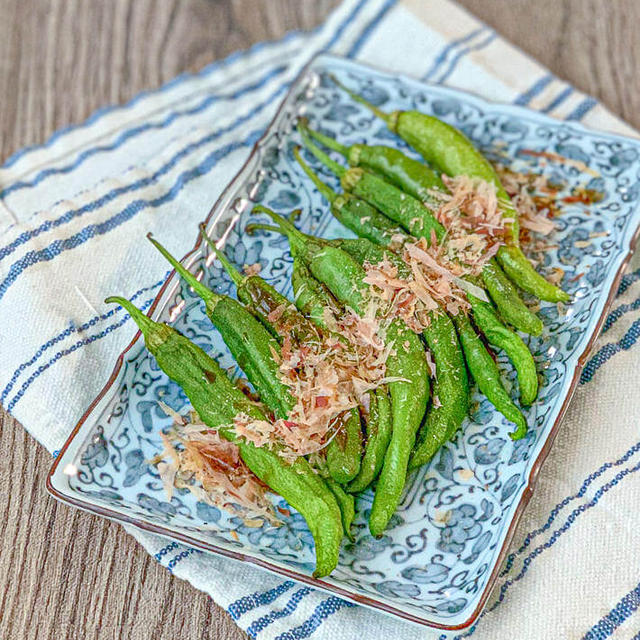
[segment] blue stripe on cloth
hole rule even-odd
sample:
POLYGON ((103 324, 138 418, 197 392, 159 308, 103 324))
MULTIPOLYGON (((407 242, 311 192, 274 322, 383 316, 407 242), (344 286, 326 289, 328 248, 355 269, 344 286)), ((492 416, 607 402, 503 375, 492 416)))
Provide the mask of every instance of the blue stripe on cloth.
POLYGON ((636 271, 625 274, 622 278, 617 292, 617 296, 621 295, 634 283, 640 279, 640 269, 636 270, 636 271))
POLYGON ((422 78, 422 80, 427 81, 432 77, 446 59, 449 53, 455 49, 458 45, 467 43, 481 33, 485 31, 486 27, 477 28, 460 38, 449 42, 435 58, 432 64, 432 66, 422 78))
MULTIPOLYGON (((239 118, 230 125, 200 140, 196 144, 200 146, 218 137, 224 133, 228 133, 267 106, 275 99, 288 87, 289 83, 282 83, 267 100, 255 107, 247 114, 239 118)), ((65 217, 74 212, 69 212, 60 219, 48 221, 36 229, 26 232, 8 246, 0 249, 0 260, 12 252, 15 248, 43 231, 68 221, 65 217)), ((326 49, 332 46, 361 9, 366 4, 366 0, 361 0, 351 13, 337 29, 325 48, 326 49)), ((180 153, 169 161, 172 166, 160 168, 168 171, 181 158, 180 153)), ((105 202, 97 201, 82 208, 81 213, 85 213, 85 207, 91 206, 95 208, 103 205, 105 202)), ((194 149, 190 146, 183 150, 186 154, 194 149)), ((146 185, 139 181, 133 188, 146 185)), ((124 192, 131 190, 132 185, 127 185, 124 192)), ((386 4, 381 10, 386 11, 386 4)), ((0 298, 4 295, 0 291, 0 298)), ((110 192, 105 197, 115 192, 110 192)), ((117 192, 116 196, 121 194, 117 192)))
POLYGON ((359 52, 361 48, 368 38, 388 12, 392 8, 397 4, 397 0, 387 0, 381 9, 363 30, 357 40, 352 45, 347 54, 347 58, 354 58, 359 52))
MULTIPOLYGON (((116 111, 126 111, 143 99, 151 96, 160 94, 190 79, 206 76, 221 68, 226 67, 244 57, 248 57, 260 51, 285 43, 302 35, 312 35, 320 31, 325 24, 321 22, 318 26, 308 31, 296 30, 291 31, 278 40, 259 42, 244 50, 234 52, 225 58, 211 63, 194 73, 182 73, 160 87, 152 90, 140 92, 124 105, 112 105, 100 108, 82 123, 65 127, 58 130, 44 143, 25 147, 10 156, 0 168, 8 168, 24 156, 36 150, 49 147, 60 138, 73 131, 90 126, 109 113, 116 111)), ((332 37, 324 48, 325 50, 333 46, 345 29, 355 18, 368 0, 360 0, 349 15, 339 24, 332 37)))
POLYGON ((572 86, 567 86, 546 106, 540 110, 543 113, 548 113, 555 109, 562 103, 572 94, 574 90, 572 86))
MULTIPOLYGON (((223 59, 210 63, 197 72, 193 73, 182 73, 160 87, 152 90, 143 91, 137 94, 131 100, 124 104, 111 105, 97 109, 82 123, 64 127, 56 131, 45 143, 32 145, 24 147, 9 157, 0 168, 9 168, 24 156, 39 149, 48 148, 60 138, 73 131, 88 127, 96 122, 106 115, 115 111, 127 111, 141 100, 151 96, 160 94, 187 80, 205 76, 217 70, 233 63, 243 57, 247 57, 263 49, 284 43, 301 35, 306 32, 298 30, 287 33, 282 39, 256 43, 247 49, 235 52, 223 59)), ((321 28, 322 24, 306 33, 312 34, 321 28)))
MULTIPOLYGON (((65 338, 75 333, 82 332, 96 325, 97 323, 112 317, 122 309, 122 307, 111 308, 107 313, 96 316, 78 326, 72 324, 63 331, 41 345, 33 356, 18 367, 0 396, 0 405, 10 392, 21 373, 26 369, 31 366, 50 348, 65 338)), ((140 289, 129 299, 134 302, 141 294, 159 287, 169 275, 170 271, 167 271, 162 279, 151 285, 140 289)))
POLYGON ((604 323, 601 335, 605 333, 612 328, 615 323, 626 314, 638 310, 640 307, 640 298, 638 298, 630 303, 621 305, 614 309, 608 316, 604 323))
MULTIPOLYGON (((335 42, 338 36, 342 32, 349 22, 357 13, 364 4, 365 0, 362 0, 354 9, 348 18, 338 28, 330 41, 329 45, 335 42)), ((12 409, 15 404, 24 394, 29 385, 40 375, 42 366, 23 386, 19 393, 19 397, 14 398, 12 401, 12 409)), ((114 326, 113 325, 106 330, 100 338, 106 335, 117 328, 122 325, 114 326)), ((386 3, 380 11, 385 11, 390 3, 386 3)), ((282 90, 288 85, 284 84, 280 86, 282 90)), ((53 363, 49 362, 45 367, 45 369, 53 363)), ((67 356, 67 353, 62 354, 67 356)))
POLYGON ((539 79, 527 90, 517 96, 513 102, 514 105, 525 106, 529 104, 533 98, 541 93, 543 89, 547 87, 554 79, 553 74, 547 74, 539 79))
POLYGON ((578 121, 582 119, 588 112, 598 104, 596 100, 592 97, 588 97, 580 103, 566 118, 566 120, 574 121, 578 121))
POLYGON ((113 216, 99 223, 91 223, 78 232, 64 239, 57 239, 43 249, 29 251, 12 265, 0 287, 0 299, 5 295, 7 290, 25 270, 39 263, 53 260, 63 252, 75 249, 91 239, 108 233, 137 216, 140 212, 148 208, 156 208, 174 200, 181 191, 187 184, 200 177, 209 173, 217 164, 221 160, 231 153, 243 147, 251 147, 259 138, 262 133, 262 129, 256 129, 241 141, 230 143, 212 152, 197 166, 183 172, 179 175, 169 190, 160 195, 150 199, 146 198, 140 198, 131 202, 113 216))
MULTIPOLYGON (((271 105, 276 98, 285 91, 288 85, 284 83, 277 88, 263 101, 259 103, 247 113, 239 117, 230 124, 214 131, 191 143, 184 147, 151 175, 124 186, 113 189, 97 199, 85 204, 81 207, 69 210, 57 218, 46 221, 37 227, 23 233, 6 246, 0 249, 0 260, 11 254, 20 246, 41 234, 55 228, 87 213, 91 213, 104 206, 123 194, 130 193, 154 183, 178 164, 184 157, 228 133, 233 131, 256 115, 265 108, 271 105)), ((4 294, 0 291, 0 298, 4 294)))
POLYGON ((314 612, 304 623, 277 636, 276 640, 300 640, 308 637, 315 632, 322 622, 330 616, 336 613, 345 607, 355 607, 357 605, 334 596, 331 596, 323 601, 315 608, 314 612))
POLYGON ((635 588, 623 597, 609 613, 605 616, 585 634, 583 640, 604 640, 612 635, 617 628, 634 613, 640 608, 640 583, 635 588))
MULTIPOLYGON (((81 347, 92 343, 104 337, 125 324, 130 317, 127 315, 116 323, 106 328, 98 333, 78 341, 70 347, 56 353, 48 362, 41 366, 27 379, 18 392, 8 404, 5 409, 10 413, 20 399, 32 383, 45 371, 63 357, 72 353, 81 347)), ((150 298, 140 307, 143 311, 150 306, 155 298, 150 298)))
POLYGON ((640 336, 640 319, 637 319, 631 326, 622 338, 617 342, 613 343, 609 343, 600 348, 596 354, 588 361, 583 370, 580 380, 580 384, 584 384, 590 381, 601 366, 616 354, 624 350, 629 350, 637 341, 640 336))
MULTIPOLYGON (((22 385, 22 387, 18 393, 9 404, 11 409, 7 408, 7 411, 10 411, 20 399, 28 388, 39 375, 50 366, 66 355, 68 355, 74 351, 79 345, 75 344, 73 350, 66 350, 56 355, 56 360, 52 361, 41 367, 22 385)), ((98 339, 107 335, 121 326, 123 324, 117 324, 107 328, 107 329, 98 336, 93 338, 98 339)), ((330 42, 334 42, 338 33, 341 33, 348 23, 346 20, 338 29, 330 42)), ((363 5, 365 0, 361 1, 350 15, 351 19, 363 5)), ((385 11, 390 3, 386 3, 382 8, 381 11, 385 11)), ((284 84, 280 86, 282 90, 288 85, 284 84)), ((90 344, 90 342, 85 343, 80 345, 79 346, 85 346, 85 344, 90 344)), ((0 290, 0 297, 2 296, 2 292, 0 290)))
POLYGON ((471 52, 480 50, 487 46, 497 38, 497 34, 492 31, 489 37, 477 44, 465 48, 458 52, 449 64, 448 68, 436 82, 440 84, 444 83, 451 75, 455 70, 458 64, 462 58, 471 52))
POLYGON ((273 602, 281 595, 292 588, 296 583, 289 580, 281 583, 276 587, 264 592, 256 592, 250 595, 242 597, 231 604, 227 609, 232 618, 236 621, 246 613, 260 606, 264 606, 273 602))
POLYGON ((188 557, 195 553, 200 554, 203 552, 199 550, 194 548, 189 548, 181 552, 171 559, 166 568, 172 573, 176 565, 183 560, 188 557))
POLYGON ((640 631, 631 639, 632 640, 640 640, 640 631))
POLYGON ((161 559, 171 551, 178 548, 178 542, 171 542, 171 543, 161 549, 161 550, 154 554, 154 558, 160 563, 161 559))
POLYGON ((280 619, 288 616, 294 613, 300 603, 305 597, 314 591, 309 587, 302 587, 291 596, 284 608, 272 610, 263 616, 252 622, 246 630, 247 634, 254 639, 260 633, 274 622, 280 619))
POLYGON ((578 491, 571 495, 566 497, 552 509, 546 522, 543 526, 528 533, 518 550, 508 555, 505 566, 499 577, 503 577, 509 572, 513 565, 516 558, 524 551, 528 548, 532 540, 540 534, 548 530, 551 526, 560 512, 571 502, 584 496, 587 490, 594 481, 600 477, 608 470, 620 466, 625 463, 634 455, 640 451, 640 442, 637 442, 615 461, 602 464, 597 470, 591 473, 586 477, 578 491))
POLYGON ((53 167, 40 171, 31 181, 18 181, 0 191, 0 198, 5 198, 12 193, 27 188, 31 188, 39 184, 50 176, 67 174, 75 170, 88 159, 98 154, 114 150, 136 137, 148 131, 163 129, 182 117, 194 115, 202 112, 212 105, 221 101, 237 99, 261 88, 273 78, 283 73, 289 67, 281 65, 260 77, 256 82, 228 94, 217 94, 209 95, 197 104, 187 109, 172 111, 160 122, 153 123, 149 122, 123 131, 114 141, 108 144, 91 147, 80 153, 72 163, 61 167, 53 167))
POLYGON ((524 577, 534 560, 546 550, 553 546, 560 537, 569 530, 579 516, 591 508, 595 506, 603 495, 616 486, 625 478, 640 470, 640 462, 633 467, 627 468, 621 471, 609 482, 596 491, 592 500, 577 507, 572 511, 563 525, 555 531, 548 541, 534 549, 523 561, 523 565, 521 570, 514 578, 506 580, 501 587, 498 599, 490 608, 484 611, 492 611, 502 603, 510 586, 524 577))

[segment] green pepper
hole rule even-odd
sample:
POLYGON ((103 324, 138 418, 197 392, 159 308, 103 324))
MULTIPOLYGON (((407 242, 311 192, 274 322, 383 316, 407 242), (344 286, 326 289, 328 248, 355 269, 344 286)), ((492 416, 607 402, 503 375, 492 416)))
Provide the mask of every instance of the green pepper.
POLYGON ((469 295, 468 299, 471 304, 473 317, 475 324, 490 344, 505 351, 516 370, 520 392, 520 400, 523 405, 530 405, 536 400, 538 389, 538 378, 534 359, 528 347, 517 334, 503 325, 491 304, 480 300, 473 295, 469 295))
POLYGON ((357 234, 381 245, 386 246, 408 237, 404 229, 379 212, 376 208, 365 201, 350 194, 339 195, 322 182, 304 161, 296 147, 293 154, 303 170, 330 204, 333 216, 346 227, 357 234))
POLYGON ((232 384, 218 364, 202 350, 169 325, 154 322, 126 299, 113 296, 106 301, 119 304, 125 308, 142 332, 146 346, 162 370, 181 387, 204 423, 238 446, 241 458, 252 472, 275 492, 279 494, 304 517, 315 541, 316 561, 315 578, 329 575, 337 565, 343 529, 340 509, 333 494, 304 458, 298 457, 293 464, 286 463, 276 450, 263 447, 259 448, 237 436, 231 426, 235 417, 241 413, 257 420, 267 419, 261 410, 247 398, 241 390, 232 384))
MULTIPOLYGON (((222 265, 234 273, 233 278, 240 283, 239 294, 249 301, 254 297, 260 300, 260 307, 253 307, 254 315, 234 299, 213 292, 203 285, 156 241, 150 237, 152 242, 182 277, 205 302, 208 316, 219 331, 232 354, 266 404, 273 410, 277 417, 287 419, 296 404, 295 398, 291 394, 288 386, 281 382, 278 363, 273 354, 280 354, 280 346, 263 324, 256 320, 254 314, 260 317, 265 324, 269 323, 265 310, 270 303, 278 305, 287 300, 265 282, 257 283, 255 279, 240 280, 244 277, 225 260, 222 265)), ((362 449, 360 421, 357 408, 336 416, 333 426, 337 432, 327 448, 327 464, 332 477, 343 484, 350 481, 358 474, 362 449)), ((298 327, 299 337, 304 340, 320 339, 313 325, 302 316, 298 318, 295 308, 287 308, 292 323, 298 327)), ((277 333, 272 324, 271 329, 277 333)))
POLYGON ((516 425, 516 430, 509 435, 515 440, 523 438, 527 432, 527 425, 526 418, 513 402, 502 384, 498 368, 490 353, 475 331, 470 321, 464 313, 459 313, 453 318, 464 352, 466 362, 470 373, 481 391, 499 412, 516 425))
POLYGON ((281 380, 278 363, 274 357, 274 353, 280 355, 280 344, 252 314, 235 299, 213 292, 202 283, 179 262, 156 240, 149 236, 150 240, 176 271, 204 302, 207 315, 219 332, 234 358, 262 399, 278 418, 287 419, 296 403, 287 386, 281 380))
MULTIPOLYGON (((395 344, 395 353, 389 355, 386 363, 387 375, 398 379, 388 384, 391 401, 393 431, 376 490, 369 522, 370 531, 375 537, 382 534, 400 501, 405 480, 410 453, 426 407, 429 391, 428 372, 425 352, 418 336, 399 319, 393 319, 387 328, 386 341, 395 344)), ((257 206, 253 210, 265 213, 281 227, 291 244, 308 265, 312 274, 327 286, 340 302, 348 306, 361 316, 365 313, 366 301, 369 294, 368 286, 363 282, 366 273, 362 267, 341 249, 323 244, 301 233, 291 223, 265 207, 257 206)))
POLYGON ((441 172, 451 176, 464 175, 477 178, 495 185, 497 195, 503 206, 503 215, 511 221, 508 227, 508 245, 500 248, 497 257, 507 274, 519 287, 543 300, 554 302, 565 302, 570 299, 569 295, 543 278, 533 267, 519 247, 519 231, 518 214, 493 167, 462 132, 435 117, 414 110, 386 113, 345 87, 334 77, 334 82, 354 99, 367 107, 385 122, 391 131, 397 134, 422 155, 424 159, 441 172))
POLYGON ((369 414, 366 424, 366 434, 367 438, 359 474, 354 479, 348 486, 348 490, 353 493, 364 491, 378 476, 383 465, 385 456, 392 434, 392 421, 390 400, 385 386, 369 392, 370 399, 369 414))
POLYGON ((324 479, 327 485, 334 495, 340 509, 342 524, 344 532, 348 539, 353 542, 354 538, 351 529, 355 516, 355 503, 354 496, 346 492, 340 484, 330 477, 324 479))
POLYGON ((496 305, 502 318, 517 329, 533 336, 539 336, 543 329, 543 324, 539 317, 528 308, 522 300, 512 282, 504 273, 496 261, 492 260, 484 265, 482 275, 483 282, 491 298, 496 305))
POLYGON ((428 201, 432 199, 432 191, 437 190, 444 191, 445 187, 438 174, 422 162, 408 156, 396 148, 382 145, 371 145, 357 144, 347 147, 339 143, 335 139, 307 127, 305 122, 301 122, 308 133, 326 147, 340 153, 352 167, 360 167, 368 170, 390 182, 408 194, 421 201, 428 201))

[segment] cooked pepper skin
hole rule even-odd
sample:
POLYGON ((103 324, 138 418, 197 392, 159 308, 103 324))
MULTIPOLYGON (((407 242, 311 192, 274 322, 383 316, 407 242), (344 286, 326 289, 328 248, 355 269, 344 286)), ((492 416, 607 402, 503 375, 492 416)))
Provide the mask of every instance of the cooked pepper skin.
MULTIPOLYGON (((179 273, 204 300, 208 317, 220 332, 224 341, 238 364, 263 400, 279 418, 288 418, 296 402, 289 389, 280 379, 279 364, 273 354, 280 355, 280 344, 274 336, 279 333, 268 318, 272 305, 286 304, 284 311, 302 340, 319 339, 314 326, 303 317, 299 317, 296 308, 264 281, 256 282, 256 277, 251 278, 248 285, 243 279, 239 287, 245 298, 250 300, 254 297, 260 300, 260 307, 253 307, 253 313, 233 298, 215 293, 199 282, 155 240, 150 238, 153 243, 179 273)), ((327 462, 330 473, 338 482, 347 483, 355 477, 359 470, 361 451, 361 427, 357 409, 336 417, 336 425, 339 431, 327 448, 327 462)), ((240 282, 241 276, 224 257, 223 265, 233 273, 233 277, 240 282)))
POLYGON ((231 382, 218 364, 199 347, 168 325, 154 322, 125 299, 114 297, 106 300, 123 305, 142 331, 147 348, 165 374, 181 387, 204 423, 238 446, 243 460, 250 470, 268 486, 282 497, 305 518, 314 539, 316 551, 316 568, 313 576, 320 577, 329 575, 337 565, 343 530, 340 510, 333 493, 303 458, 299 457, 289 466, 274 450, 263 447, 259 448, 237 436, 232 427, 234 416, 244 413, 256 419, 266 419, 261 410, 248 400, 244 393, 231 382))
POLYGON ((352 167, 361 167, 382 177, 406 193, 421 201, 427 201, 431 199, 433 190, 444 190, 444 185, 439 175, 432 169, 422 162, 408 156, 396 148, 382 145, 371 145, 357 144, 347 147, 339 143, 335 139, 309 128, 303 121, 302 125, 310 135, 323 145, 341 154, 352 167))
POLYGON ((345 87, 334 76, 334 82, 351 96, 355 100, 363 104, 384 121, 392 132, 396 133, 437 170, 449 176, 464 175, 477 178, 495 185, 498 198, 503 202, 503 214, 509 220, 507 240, 508 246, 500 249, 497 256, 499 262, 516 285, 543 300, 554 302, 567 302, 570 298, 567 293, 544 279, 533 267, 519 247, 519 231, 518 214, 493 167, 464 134, 454 127, 433 116, 414 110, 385 113, 345 87))
POLYGON ((479 330, 490 344, 500 349, 504 350, 517 372, 520 394, 520 400, 523 405, 530 405, 536 400, 538 389, 538 377, 535 362, 529 348, 517 334, 503 324, 491 304, 480 300, 474 296, 469 295, 474 321, 479 330))
MULTIPOLYGON (((370 532, 375 536, 381 536, 401 499, 406 476, 409 459, 416 435, 425 412, 429 394, 428 370, 424 348, 418 336, 399 319, 395 318, 387 328, 386 342, 392 341, 396 346, 394 354, 389 355, 386 364, 387 376, 400 379, 387 384, 391 400, 392 424, 392 434, 379 478, 369 521, 370 532)), ((370 287, 364 283, 365 271, 350 255, 340 249, 301 233, 288 221, 265 207, 257 206, 253 210, 268 214, 288 237, 290 243, 307 264, 312 275, 326 286, 338 301, 354 310, 359 315, 364 315, 370 287)))
POLYGON ((496 305, 503 320, 523 332, 533 336, 539 336, 543 329, 543 324, 539 317, 526 306, 520 297, 514 284, 505 274, 495 260, 491 260, 483 266, 482 277, 485 287, 493 301, 496 305))
POLYGON ((433 399, 438 398, 439 406, 433 404, 429 410, 416 442, 409 465, 410 470, 427 463, 444 444, 455 436, 469 412, 469 385, 463 353, 453 323, 447 314, 439 311, 432 319, 430 324, 423 333, 425 340, 433 355, 436 368, 435 380, 433 384, 433 399))
POLYGON ((515 440, 523 438, 527 432, 527 425, 526 418, 510 398, 501 381, 498 368, 490 353, 475 331, 468 317, 463 313, 458 313, 453 319, 459 337, 462 345, 469 372, 482 392, 499 412, 516 425, 516 430, 509 435, 515 440))
MULTIPOLYGON (((428 207, 412 195, 416 190, 415 182, 423 177, 425 181, 421 191, 427 195, 423 200, 430 202, 432 206, 437 207, 433 194, 431 170, 425 167, 426 173, 414 172, 412 181, 394 186, 395 182, 402 182, 403 170, 377 176, 357 168, 347 170, 332 160, 311 142, 309 135, 319 135, 304 127, 300 134, 310 152, 323 164, 339 176, 345 191, 357 196, 378 211, 377 216, 349 217, 343 219, 331 208, 335 216, 347 227, 361 237, 365 237, 383 246, 390 246, 410 239, 405 230, 414 236, 430 241, 433 233, 439 242, 446 238, 445 228, 436 220, 428 207), (402 227, 400 232, 382 232, 375 228, 380 222, 380 217, 387 219, 386 225, 397 223, 402 227)), ((503 317, 519 330, 538 336, 542 329, 542 324, 535 314, 529 310, 519 296, 516 289, 499 267, 494 258, 483 267, 483 281, 503 317)), ((312 179, 322 194, 330 201, 335 200, 336 194, 323 183, 297 154, 298 161, 307 175, 312 179)), ((395 149, 396 153, 390 155, 398 162, 398 153, 408 161, 416 162, 395 149)), ((392 162, 378 162, 381 170, 392 162)), ((389 155, 386 151, 379 151, 384 154, 389 155)))
POLYGON ((359 473, 348 486, 348 490, 353 493, 364 491, 378 476, 384 462, 384 458, 391 438, 392 430, 392 421, 390 400, 386 388, 381 387, 370 393, 370 408, 366 428, 367 439, 359 473))

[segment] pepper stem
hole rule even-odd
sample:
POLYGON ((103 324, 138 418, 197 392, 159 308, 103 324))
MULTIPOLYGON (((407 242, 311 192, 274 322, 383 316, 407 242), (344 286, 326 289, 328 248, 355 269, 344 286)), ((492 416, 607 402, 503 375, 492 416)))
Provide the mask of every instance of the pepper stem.
POLYGON ((251 223, 245 226, 245 231, 250 234, 257 230, 264 230, 282 234, 284 233, 282 229, 276 226, 262 223, 251 223))
POLYGON ((345 173, 346 168, 333 160, 323 151, 313 143, 305 128, 301 126, 299 129, 302 140, 305 146, 316 158, 320 162, 337 176, 340 177, 345 173))
POLYGON ((293 152, 295 158, 305 173, 311 180, 324 198, 331 204, 336 199, 337 193, 331 189, 323 182, 320 179, 303 159, 300 153, 300 147, 296 147, 293 152))
POLYGON ((148 332, 152 331, 156 323, 133 304, 132 302, 125 298, 120 296, 110 296, 105 299, 105 303, 114 304, 118 304, 126 310, 142 332, 146 335, 148 332))
POLYGON ((262 205, 257 205, 253 208, 252 213, 263 213, 270 217, 276 224, 281 233, 287 236, 292 250, 299 250, 301 255, 306 255, 310 237, 298 230, 290 221, 276 213, 270 209, 262 205))
POLYGON ((222 250, 218 248, 207 234, 205 226, 203 222, 199 227, 201 235, 209 247, 214 253, 233 282, 238 287, 242 286, 246 278, 229 260, 222 250))
POLYGON ((298 126, 304 128, 305 132, 324 146, 341 154, 344 158, 348 158, 350 148, 340 143, 335 139, 318 131, 314 130, 309 127, 305 118, 301 118, 298 126))
POLYGON ((168 261, 176 271, 195 292, 199 296, 206 302, 211 301, 219 297, 219 296, 204 285, 163 247, 158 241, 154 239, 151 233, 146 236, 158 250, 168 261))
POLYGON ((348 94, 352 99, 364 105, 378 117, 385 121, 386 124, 391 127, 392 121, 392 115, 381 110, 358 94, 341 83, 334 74, 329 74, 330 79, 342 90, 348 94))

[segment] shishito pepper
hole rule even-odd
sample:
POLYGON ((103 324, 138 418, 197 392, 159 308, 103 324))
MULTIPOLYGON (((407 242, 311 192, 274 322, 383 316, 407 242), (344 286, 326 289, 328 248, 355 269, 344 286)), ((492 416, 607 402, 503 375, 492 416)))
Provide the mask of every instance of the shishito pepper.
MULTIPOLYGON (((213 292, 200 282, 159 243, 150 236, 151 241, 182 277, 204 301, 208 317, 220 332, 225 343, 240 366, 263 400, 274 412, 277 417, 287 419, 297 402, 287 386, 281 380, 278 361, 273 354, 280 355, 280 343, 254 315, 260 316, 265 324, 269 322, 262 306, 253 308, 253 314, 239 302, 227 296, 213 292)), ((327 462, 332 477, 342 483, 350 482, 359 472, 361 449, 361 428, 357 409, 335 417, 335 426, 337 433, 328 447, 327 462)), ((241 295, 247 299, 255 298, 260 300, 262 305, 270 305, 270 301, 278 305, 287 300, 265 282, 259 286, 253 278, 250 284, 241 285, 241 295)), ((316 332, 313 337, 317 340, 319 336, 316 332)), ((223 266, 232 268, 228 262, 223 266)), ((312 331, 313 325, 306 330, 312 331)), ((289 309, 290 314, 296 309, 289 309)))
MULTIPOLYGON (((421 175, 414 172, 413 180, 406 185, 396 185, 406 172, 401 170, 388 176, 380 171, 380 175, 374 175, 359 167, 347 169, 333 160, 310 141, 311 130, 301 126, 300 131, 303 142, 311 153, 341 179, 341 183, 346 192, 351 192, 373 207, 376 214, 366 217, 341 219, 332 206, 333 214, 348 227, 362 237, 366 237, 381 245, 389 246, 389 232, 382 236, 375 229, 383 218, 388 226, 394 219, 401 227, 400 233, 407 229, 416 237, 430 241, 432 230, 439 242, 446 240, 446 230, 434 217, 430 209, 422 203, 429 200, 434 207, 439 206, 432 194, 431 181, 428 172, 423 192, 429 195, 420 200, 412 194, 421 175)), ((522 301, 515 287, 498 266, 494 258, 485 264, 482 274, 485 285, 504 319, 518 329, 533 335, 539 335, 542 330, 542 322, 522 301)), ((319 179, 297 154, 296 158, 303 169, 314 181, 324 197, 329 199, 331 192, 326 185, 320 190, 319 179)), ((388 147, 377 147, 377 153, 386 155, 388 147)), ((378 163, 381 168, 392 164, 390 159, 386 164, 382 162, 378 163)), ((394 163, 399 161, 397 154, 392 156, 394 163)), ((398 151, 406 160, 416 161, 408 158, 398 151)), ((394 238, 402 237, 396 232, 394 238)))
POLYGON ((521 288, 543 300, 554 302, 567 302, 570 298, 568 294, 542 277, 535 270, 520 248, 518 214, 493 167, 461 131, 437 118, 416 110, 398 111, 386 113, 343 85, 333 76, 334 82, 354 99, 368 108, 377 116, 382 119, 391 131, 397 134, 419 153, 434 167, 448 176, 465 175, 476 178, 495 185, 497 195, 503 206, 503 215, 511 221, 508 226, 507 245, 500 248, 497 255, 498 260, 511 280, 521 288))
POLYGON ((305 518, 315 542, 316 560, 315 577, 327 576, 337 565, 343 530, 340 510, 332 492, 304 458, 299 457, 291 464, 284 461, 275 448, 257 447, 237 436, 231 425, 238 414, 245 414, 257 420, 267 419, 262 411, 246 397, 244 393, 231 382, 215 360, 169 325, 153 321, 127 300, 119 297, 111 297, 106 301, 119 304, 127 310, 142 332, 146 346, 164 372, 181 387, 204 423, 238 446, 241 458, 252 472, 274 491, 280 495, 305 518))
MULTIPOLYGON (((207 235, 203 226, 201 226, 201 234, 236 286, 237 296, 248 308, 280 342, 286 335, 296 344, 319 343, 324 337, 319 328, 271 285, 258 275, 244 275, 229 261, 223 251, 219 250, 207 235)), ((359 470, 362 451, 362 434, 359 413, 356 407, 337 416, 332 426, 337 432, 326 448, 326 457, 328 472, 335 481, 344 484, 353 479, 359 470)))
MULTIPOLYGON (((418 336, 406 326, 402 319, 396 318, 387 327, 386 341, 396 345, 386 362, 386 372, 393 380, 388 383, 391 400, 392 424, 392 435, 380 474, 369 521, 370 532, 375 536, 381 536, 401 499, 412 447, 426 409, 429 393, 428 370, 424 348, 418 336)), ((365 314, 369 291, 364 279, 366 272, 350 255, 340 249, 312 239, 299 231, 288 221, 265 207, 257 206, 253 210, 265 213, 271 217, 287 236, 291 244, 308 265, 312 274, 327 286, 340 302, 348 306, 361 316, 365 314)))

